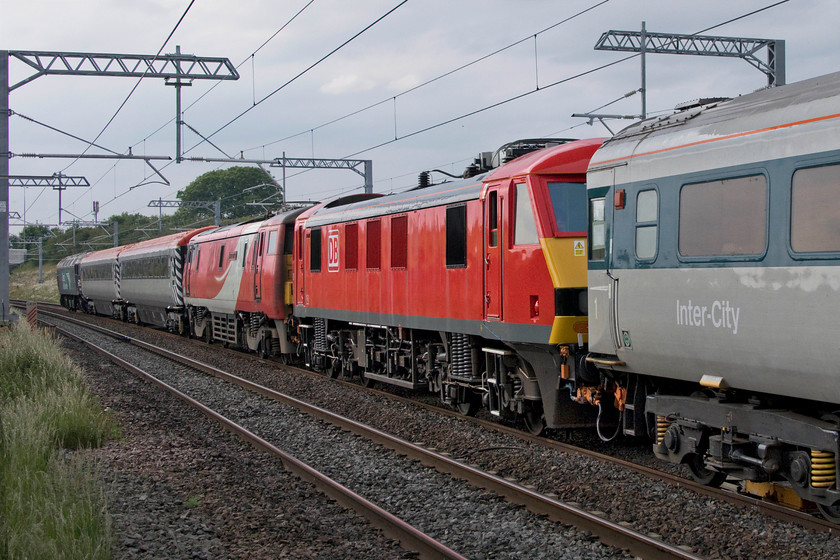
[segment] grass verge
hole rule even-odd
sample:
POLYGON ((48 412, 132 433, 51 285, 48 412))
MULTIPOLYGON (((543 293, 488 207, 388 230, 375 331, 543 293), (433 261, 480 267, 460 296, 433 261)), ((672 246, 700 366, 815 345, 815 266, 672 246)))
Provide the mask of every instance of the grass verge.
POLYGON ((95 397, 85 389, 83 373, 63 354, 61 347, 53 340, 31 330, 25 322, 20 322, 13 329, 0 332, 0 557, 12 559, 44 558, 69 559, 109 559, 112 538, 111 527, 102 492, 98 487, 92 465, 74 450, 101 445, 105 438, 116 434, 116 428, 95 397))

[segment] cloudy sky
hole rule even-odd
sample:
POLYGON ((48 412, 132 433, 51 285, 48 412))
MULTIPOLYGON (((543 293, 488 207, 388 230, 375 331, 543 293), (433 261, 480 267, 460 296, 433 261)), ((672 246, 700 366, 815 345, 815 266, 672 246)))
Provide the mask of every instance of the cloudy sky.
MULTIPOLYGON (((690 34, 712 28, 707 34, 785 40, 787 83, 840 70, 839 2, 835 0, 790 0, 744 18, 740 17, 774 4, 775 0, 689 2, 680 0, 297 0, 132 0, 6 1, 0 21, 0 49, 150 55, 176 52, 228 58, 242 75, 237 82, 196 82, 182 91, 185 157, 269 159, 280 157, 371 159, 376 192, 400 191, 415 185, 419 172, 436 168, 460 174, 479 152, 492 150, 513 139, 550 136, 583 138, 609 135, 607 128, 570 115, 592 111, 619 98, 600 113, 639 114, 641 96, 621 97, 640 86, 639 58, 600 68, 628 54, 592 50, 600 35, 607 30, 638 30, 644 20, 648 31, 690 34)), ((99 219, 124 212, 158 215, 148 201, 171 198, 198 175, 230 164, 155 161, 168 186, 141 161, 17 157, 21 154, 81 154, 88 146, 71 135, 120 153, 175 157, 175 92, 159 79, 43 76, 11 92, 10 171, 13 175, 51 175, 56 172, 85 177, 93 186, 64 191, 62 220, 92 220, 92 202, 100 202, 99 219)), ((743 60, 650 54, 647 59, 648 115, 669 112, 676 104, 700 97, 740 95, 765 86, 766 77, 743 60)), ((362 178, 350 171, 286 171, 288 200, 320 200, 361 189, 362 178)), ((10 189, 10 210, 25 214, 27 223, 57 223, 58 197, 52 189, 10 189)), ((11 84, 31 74, 24 64, 10 59, 11 84)), ((612 121, 609 126, 617 131, 630 121, 612 121)), ((12 221, 12 234, 20 230, 21 221, 12 221)), ((89 154, 106 153, 91 147, 89 154)))

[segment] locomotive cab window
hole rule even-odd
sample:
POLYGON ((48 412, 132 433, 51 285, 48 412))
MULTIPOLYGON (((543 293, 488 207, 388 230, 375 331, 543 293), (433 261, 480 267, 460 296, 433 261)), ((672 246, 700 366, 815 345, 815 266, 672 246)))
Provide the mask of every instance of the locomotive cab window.
POLYGON ((635 250, 637 259, 644 260, 650 260, 655 258, 657 250, 658 216, 658 193, 654 190, 643 190, 638 193, 636 201, 635 250))
POLYGON ((461 268, 466 267, 467 262, 466 213, 466 205, 459 205, 457 206, 451 206, 446 208, 446 264, 447 268, 461 268))
POLYGON ((589 203, 589 215, 590 223, 589 227, 590 247, 590 260, 604 260, 606 256, 606 234, 605 211, 605 198, 592 198, 589 203))
POLYGON ((310 272, 321 272, 321 228, 312 228, 310 238, 310 272))
POLYGON ((840 185, 840 164, 819 167, 800 169, 793 174, 791 200, 791 247, 794 252, 840 252, 840 205, 837 198, 837 192, 840 185))
POLYGON ((585 183, 548 182, 549 195, 553 209, 557 233, 586 232, 586 202, 587 196, 585 183))
POLYGON ((679 254, 685 257, 736 256, 761 255, 765 249, 767 233, 767 183, 764 175, 749 176, 684 185, 680 193, 679 210, 679 254))
POLYGON ((276 254, 277 250, 278 230, 270 230, 268 237, 268 243, 266 251, 266 254, 271 255, 276 254))
POLYGON ((533 212, 528 188, 526 183, 517 183, 516 188, 514 234, 514 244, 518 245, 539 243, 536 227, 536 223, 533 212))
POLYGON ((488 206, 489 204, 488 213, 489 220, 488 229, 488 247, 496 247, 498 244, 498 191, 494 190, 489 193, 488 198, 488 206))
POLYGON ((287 224, 284 231, 283 246, 283 254, 288 255, 292 255, 294 247, 294 229, 293 225, 287 224))

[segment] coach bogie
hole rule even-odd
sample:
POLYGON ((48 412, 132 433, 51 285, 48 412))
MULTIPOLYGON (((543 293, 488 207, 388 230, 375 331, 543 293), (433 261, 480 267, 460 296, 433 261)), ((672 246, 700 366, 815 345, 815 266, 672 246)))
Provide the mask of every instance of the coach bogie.
MULTIPOLYGON (((776 408, 778 399, 754 396, 745 398, 732 391, 722 391, 710 396, 698 394, 693 396, 649 395, 646 410, 656 415, 657 427, 653 450, 656 456, 671 462, 686 464, 695 479, 706 484, 719 484, 727 477, 742 480, 787 483, 801 497, 831 510, 840 500, 840 489, 837 484, 837 462, 840 431, 836 422, 824 420, 795 411, 776 408)), ((817 403, 801 403, 801 410, 817 410, 817 403)))

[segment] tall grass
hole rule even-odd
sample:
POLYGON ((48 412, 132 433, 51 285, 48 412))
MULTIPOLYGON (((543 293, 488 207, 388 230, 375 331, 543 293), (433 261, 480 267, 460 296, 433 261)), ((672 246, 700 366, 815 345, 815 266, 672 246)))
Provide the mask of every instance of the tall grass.
POLYGON ((12 559, 46 558, 67 559, 110 559, 111 527, 104 500, 91 465, 72 450, 100 445, 116 429, 96 398, 85 390, 82 372, 70 362, 56 342, 30 330, 24 322, 13 329, 0 333, 0 557, 12 559))

